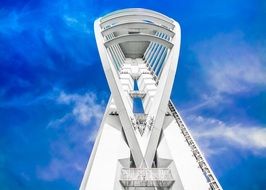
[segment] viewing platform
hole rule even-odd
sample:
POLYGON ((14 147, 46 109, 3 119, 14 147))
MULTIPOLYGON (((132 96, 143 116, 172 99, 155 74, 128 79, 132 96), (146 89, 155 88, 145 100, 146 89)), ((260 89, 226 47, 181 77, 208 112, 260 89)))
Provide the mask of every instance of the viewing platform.
POLYGON ((169 188, 173 185, 174 181, 170 169, 162 168, 123 168, 121 171, 120 183, 121 183, 123 187, 152 187, 169 188))

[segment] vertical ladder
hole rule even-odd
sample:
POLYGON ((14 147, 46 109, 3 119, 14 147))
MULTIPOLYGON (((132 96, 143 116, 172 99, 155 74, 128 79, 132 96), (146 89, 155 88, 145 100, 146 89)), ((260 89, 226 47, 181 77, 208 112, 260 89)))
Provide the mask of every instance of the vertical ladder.
POLYGON ((168 105, 170 110, 178 125, 188 144, 190 148, 200 167, 208 181, 211 190, 222 190, 221 186, 220 185, 206 161, 205 159, 199 150, 199 149, 196 143, 185 125, 171 100, 170 100, 168 105))

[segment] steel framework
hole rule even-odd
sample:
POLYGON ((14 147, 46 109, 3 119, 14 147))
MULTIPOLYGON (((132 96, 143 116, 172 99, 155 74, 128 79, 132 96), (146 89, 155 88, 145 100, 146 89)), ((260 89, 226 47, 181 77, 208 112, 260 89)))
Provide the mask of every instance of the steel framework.
POLYGON ((134 8, 116 11, 96 20, 94 27, 97 44, 101 60, 110 89, 111 95, 94 146, 92 153, 79 190, 135 189, 170 189, 177 190, 181 189, 192 190, 222 190, 219 183, 190 133, 170 99, 172 89, 178 61, 181 35, 179 24, 171 18, 151 10, 134 8), (141 99, 142 112, 134 113, 135 99, 141 99))

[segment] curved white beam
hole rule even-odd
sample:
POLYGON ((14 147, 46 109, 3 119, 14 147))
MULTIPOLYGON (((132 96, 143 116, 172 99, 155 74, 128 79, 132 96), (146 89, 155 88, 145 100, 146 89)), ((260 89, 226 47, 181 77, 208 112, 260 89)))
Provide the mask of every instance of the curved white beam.
POLYGON ((131 8, 127 9, 124 9, 112 12, 109 14, 105 16, 101 19, 101 22, 105 22, 105 21, 113 19, 120 16, 131 15, 138 15, 143 14, 151 16, 156 17, 162 20, 166 20, 168 22, 173 23, 173 20, 170 18, 162 14, 155 11, 150 10, 141 8, 131 8))
POLYGON ((162 72, 154 99, 151 110, 150 117, 154 117, 154 124, 146 151, 145 155, 145 159, 148 166, 149 167, 153 166, 152 165, 159 141, 162 129, 164 118, 167 111, 168 106, 168 102, 169 102, 173 84, 177 66, 177 61, 179 56, 179 52, 181 39, 181 31, 178 23, 175 23, 175 27, 174 31, 176 35, 174 37, 172 41, 173 41, 174 45, 163 68, 162 67, 162 72))
POLYGON ((156 24, 164 26, 170 29, 173 29, 175 25, 167 21, 161 19, 155 16, 154 16, 147 14, 142 13, 144 14, 142 14, 133 15, 131 14, 123 15, 115 17, 109 20, 102 21, 101 23, 101 27, 104 28, 108 26, 110 26, 119 23, 135 21, 146 21, 156 23, 156 24))
POLYGON ((128 31, 130 29, 135 29, 140 30, 144 29, 153 30, 164 33, 165 34, 171 37, 175 36, 174 35, 174 32, 162 26, 154 24, 154 23, 136 22, 125 22, 127 23, 123 23, 115 25, 106 29, 102 31, 102 34, 105 36, 111 33, 118 31, 128 31))
POLYGON ((104 45, 104 39, 100 31, 101 31, 100 25, 100 21, 99 19, 95 21, 94 26, 96 40, 101 60, 104 70, 109 86, 111 92, 118 110, 120 120, 124 130, 127 139, 128 145, 131 151, 136 165, 139 166, 143 163, 143 156, 140 147, 136 138, 130 118, 134 117, 133 116, 133 113, 131 108, 126 99, 126 95, 124 91, 116 71, 113 64, 110 59, 108 55, 106 47, 104 45))
POLYGON ((131 42, 150 41, 158 43, 170 49, 173 47, 173 44, 170 42, 158 37, 152 35, 146 34, 129 34, 127 35, 122 35, 107 41, 104 44, 106 48, 107 48, 115 44, 117 44, 125 42, 131 42))

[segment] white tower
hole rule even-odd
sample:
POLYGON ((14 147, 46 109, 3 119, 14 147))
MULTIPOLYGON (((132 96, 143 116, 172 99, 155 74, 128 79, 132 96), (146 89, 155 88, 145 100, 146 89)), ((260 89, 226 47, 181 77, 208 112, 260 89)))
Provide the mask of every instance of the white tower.
POLYGON ((180 28, 178 23, 164 15, 147 9, 126 9, 113 12, 95 21, 94 27, 97 44, 105 74, 111 91, 111 95, 92 152, 79 190, 139 190, 149 189, 164 190, 168 189, 177 190, 221 190, 221 187, 181 118, 170 99, 171 92, 176 71, 180 45, 180 28), (136 113, 136 109, 136 101, 142 102, 137 108, 144 108, 136 113))

